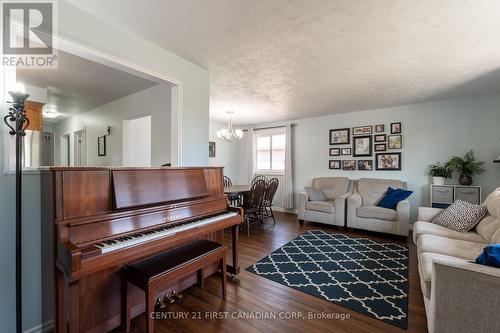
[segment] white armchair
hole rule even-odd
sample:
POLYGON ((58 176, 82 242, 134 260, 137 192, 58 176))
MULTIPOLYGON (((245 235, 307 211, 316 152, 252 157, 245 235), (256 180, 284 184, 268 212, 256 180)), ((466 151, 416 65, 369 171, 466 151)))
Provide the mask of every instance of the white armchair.
POLYGON ((408 200, 404 200, 399 202, 395 210, 380 207, 376 206, 377 202, 381 199, 389 187, 398 188, 407 188, 406 183, 398 180, 374 179, 363 178, 358 181, 354 188, 354 193, 347 199, 347 227, 406 236, 409 234, 409 223, 410 205, 408 200))
POLYGON ((353 182, 344 177, 324 177, 313 179, 313 187, 322 190, 327 200, 328 201, 311 201, 306 192, 300 192, 299 197, 298 218, 301 225, 305 221, 315 222, 340 226, 345 226, 345 213, 347 198, 352 194, 353 182))

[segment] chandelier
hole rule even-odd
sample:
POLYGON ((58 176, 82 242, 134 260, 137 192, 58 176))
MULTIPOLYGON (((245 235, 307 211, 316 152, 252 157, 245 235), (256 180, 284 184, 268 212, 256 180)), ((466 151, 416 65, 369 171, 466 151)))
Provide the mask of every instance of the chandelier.
POLYGON ((235 111, 226 111, 229 115, 229 121, 227 125, 227 128, 222 129, 216 132, 217 138, 223 140, 227 142, 234 142, 242 138, 244 132, 240 129, 236 129, 236 131, 233 127, 232 115, 235 111))

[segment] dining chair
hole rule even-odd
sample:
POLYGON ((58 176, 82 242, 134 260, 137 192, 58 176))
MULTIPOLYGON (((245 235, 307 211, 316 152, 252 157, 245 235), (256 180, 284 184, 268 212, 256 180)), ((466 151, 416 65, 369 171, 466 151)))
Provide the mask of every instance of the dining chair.
POLYGON ((267 178, 266 176, 262 175, 258 175, 256 176, 252 179, 251 184, 252 185, 256 182, 262 180, 267 184, 268 179, 267 178))
POLYGON ((226 176, 223 176, 223 179, 224 187, 232 186, 232 182, 230 178, 226 176))
POLYGON ((266 180, 261 179, 254 182, 251 186, 248 196, 247 200, 244 202, 243 207, 245 216, 245 220, 247 227, 247 235, 250 236, 250 221, 256 221, 262 229, 263 225, 263 204, 264 196, 266 188, 266 180))
MULTIPOLYGON (((228 194, 228 199, 231 205, 234 206, 241 206, 241 202, 242 202, 241 196, 238 194, 228 194)), ((223 183, 224 187, 227 187, 232 186, 232 182, 230 178, 226 176, 223 176, 223 183)))
POLYGON ((266 188, 263 200, 263 212, 266 217, 272 217, 274 225, 276 222, 272 208, 273 204, 273 200, 278 188, 279 184, 279 180, 276 178, 272 178, 267 182, 266 187, 266 188))

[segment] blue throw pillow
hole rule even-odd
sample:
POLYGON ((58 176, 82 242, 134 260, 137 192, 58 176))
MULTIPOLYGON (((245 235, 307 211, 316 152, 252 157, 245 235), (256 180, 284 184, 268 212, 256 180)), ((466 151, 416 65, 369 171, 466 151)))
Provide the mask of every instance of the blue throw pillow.
POLYGON ((402 189, 394 189, 390 187, 389 187, 386 193, 382 199, 378 202, 377 206, 381 207, 395 210, 399 202, 409 197, 413 192, 408 190, 402 189))
POLYGON ((500 244, 495 244, 493 245, 488 245, 484 248, 483 253, 480 254, 476 259, 476 263, 479 264, 496 267, 500 267, 500 244))

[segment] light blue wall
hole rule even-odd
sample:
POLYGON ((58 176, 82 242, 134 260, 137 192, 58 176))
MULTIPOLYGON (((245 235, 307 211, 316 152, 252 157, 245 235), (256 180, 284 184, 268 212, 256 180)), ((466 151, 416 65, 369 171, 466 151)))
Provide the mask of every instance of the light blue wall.
MULTIPOLYGON (((80 10, 64 1, 59 1, 59 33, 63 38, 84 46, 125 60, 182 82, 182 104, 183 108, 182 123, 182 165, 208 165, 208 114, 209 86, 207 70, 181 58, 172 53, 144 40, 111 26, 80 10)), ((29 329, 41 324, 42 318, 40 247, 40 195, 39 186, 40 180, 38 175, 25 175, 23 203, 24 207, 23 230, 23 242, 24 278, 23 282, 24 300, 24 329, 29 329)), ((14 176, 0 173, 0 296, 0 332, 15 332, 15 303, 14 208, 14 176)), ((0 139, 0 165, 3 166, 3 156, 4 135, 0 139)), ((1 103, 0 115, 4 115, 6 111, 3 100, 1 103)), ((4 125, 1 124, 0 134, 4 133, 4 125)))
MULTIPOLYGON (((485 95, 402 106, 304 119, 293 121, 296 125, 293 129, 294 190, 296 194, 310 184, 313 178, 323 176, 343 176, 355 179, 366 177, 400 179, 408 182, 409 188, 415 192, 411 198, 412 221, 416 220, 416 207, 429 205, 429 186, 430 180, 426 173, 427 166, 437 161, 446 161, 453 155, 463 155, 468 149, 473 149, 478 160, 485 161, 485 173, 475 177, 475 184, 483 186, 483 197, 500 185, 500 165, 491 162, 500 155, 500 95, 485 95), (348 157, 329 157, 329 147, 329 129, 381 124, 385 124, 387 133, 390 122, 402 122, 403 134, 402 171, 345 171, 328 169, 328 160, 333 159, 351 159, 348 157)), ((240 182, 246 181, 245 139, 239 143, 239 173, 240 182)))

